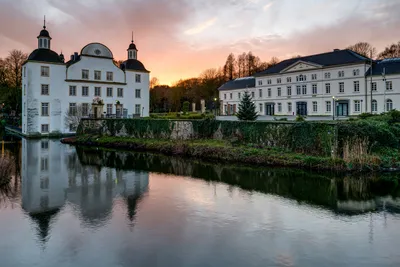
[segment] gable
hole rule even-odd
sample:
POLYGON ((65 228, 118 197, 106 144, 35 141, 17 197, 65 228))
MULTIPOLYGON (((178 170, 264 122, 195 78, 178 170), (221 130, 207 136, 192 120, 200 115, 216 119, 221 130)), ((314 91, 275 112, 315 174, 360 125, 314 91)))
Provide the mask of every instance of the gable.
POLYGON ((317 69, 322 68, 322 66, 314 63, 302 61, 300 60, 289 66, 281 71, 281 73, 291 72, 302 71, 306 70, 317 69))

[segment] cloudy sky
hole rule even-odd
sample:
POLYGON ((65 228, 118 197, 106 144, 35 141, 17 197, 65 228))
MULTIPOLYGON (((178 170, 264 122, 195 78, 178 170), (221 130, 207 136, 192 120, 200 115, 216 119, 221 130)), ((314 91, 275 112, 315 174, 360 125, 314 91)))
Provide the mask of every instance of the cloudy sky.
POLYGON ((65 56, 80 51, 83 46, 91 42, 100 42, 106 45, 113 51, 115 59, 127 59, 126 50, 130 42, 132 30, 139 50, 138 57, 151 72, 152 76, 158 78, 163 83, 169 84, 182 78, 196 76, 204 70, 221 66, 230 52, 237 53, 251 51, 267 62, 272 56, 284 59, 298 54, 303 55, 328 51, 338 48, 343 48, 358 41, 366 41, 372 43, 379 51, 389 44, 400 40, 400 0, 195 0, 0 0, 0 57, 5 57, 10 49, 20 49, 29 53, 37 47, 36 37, 41 29, 44 15, 46 15, 48 29, 53 39, 51 48, 58 53, 62 50, 65 56))

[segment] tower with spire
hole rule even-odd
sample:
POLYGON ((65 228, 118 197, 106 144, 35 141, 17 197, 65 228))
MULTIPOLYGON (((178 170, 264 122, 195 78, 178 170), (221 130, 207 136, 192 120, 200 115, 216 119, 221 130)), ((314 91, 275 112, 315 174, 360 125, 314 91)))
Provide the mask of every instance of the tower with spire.
POLYGON ((135 59, 136 61, 137 57, 137 53, 138 51, 134 42, 133 37, 133 31, 132 33, 132 37, 131 44, 129 46, 127 52, 128 50, 128 59, 135 59))
POLYGON ((43 28, 40 32, 39 36, 37 37, 38 39, 38 48, 41 49, 50 49, 51 38, 48 31, 46 29, 46 20, 44 16, 44 21, 43 28))

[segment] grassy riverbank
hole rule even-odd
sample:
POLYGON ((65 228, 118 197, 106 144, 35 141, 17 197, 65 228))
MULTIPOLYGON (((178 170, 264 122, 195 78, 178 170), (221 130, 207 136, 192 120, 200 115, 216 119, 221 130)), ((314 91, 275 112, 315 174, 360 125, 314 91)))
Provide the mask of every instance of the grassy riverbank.
POLYGON ((368 170, 379 170, 380 166, 372 161, 367 164, 361 165, 357 162, 347 162, 341 159, 334 159, 330 157, 323 157, 307 155, 276 148, 260 147, 249 145, 233 145, 229 142, 216 140, 196 140, 184 141, 151 139, 140 139, 121 137, 91 136, 81 136, 79 137, 69 138, 63 139, 63 143, 76 145, 80 145, 141 151, 147 151, 158 152, 167 155, 172 155, 190 157, 212 161, 225 162, 238 162, 248 164, 266 166, 283 166, 317 170, 351 171, 368 170))

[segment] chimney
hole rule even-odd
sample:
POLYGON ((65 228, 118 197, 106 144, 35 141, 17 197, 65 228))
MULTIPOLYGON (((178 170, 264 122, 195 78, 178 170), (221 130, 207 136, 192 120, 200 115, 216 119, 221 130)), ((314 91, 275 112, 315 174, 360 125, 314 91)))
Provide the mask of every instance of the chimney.
POLYGON ((70 58, 71 61, 75 60, 74 59, 74 55, 71 55, 70 58))
POLYGON ((74 61, 77 61, 78 59, 78 52, 74 52, 74 61))

